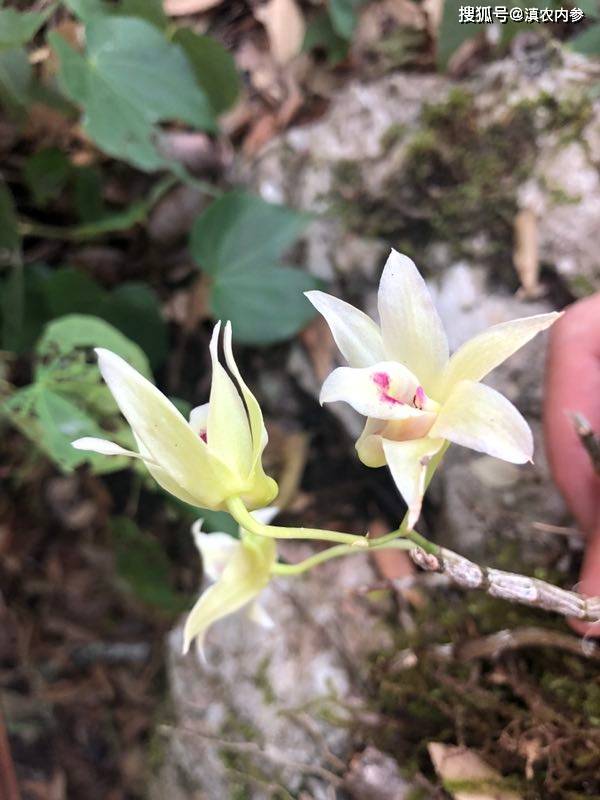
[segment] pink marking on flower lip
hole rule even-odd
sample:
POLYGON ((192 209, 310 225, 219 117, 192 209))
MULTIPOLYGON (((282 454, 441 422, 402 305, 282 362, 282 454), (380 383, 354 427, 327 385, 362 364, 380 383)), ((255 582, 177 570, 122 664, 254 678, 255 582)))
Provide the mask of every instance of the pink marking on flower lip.
POLYGON ((207 431, 205 430, 203 430, 199 432, 199 436, 203 442, 207 443, 207 431))
POLYGON ((375 384, 380 390, 380 399, 393 405, 398 404, 403 404, 402 402, 388 393, 390 385, 390 376, 385 372, 377 372, 373 374, 372 379, 375 384))
POLYGON ((426 402, 426 397, 425 392, 422 386, 418 386, 413 399, 413 404, 416 409, 422 410, 426 402))

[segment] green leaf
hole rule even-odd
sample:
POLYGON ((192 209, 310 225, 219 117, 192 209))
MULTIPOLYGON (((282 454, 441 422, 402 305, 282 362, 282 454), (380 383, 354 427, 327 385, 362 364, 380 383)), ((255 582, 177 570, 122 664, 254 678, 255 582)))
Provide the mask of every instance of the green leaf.
POLYGON ((155 292, 143 283, 131 282, 119 286, 108 295, 101 316, 110 322, 130 339, 138 344, 148 356, 153 369, 159 367, 166 359, 168 347, 167 327, 161 315, 160 302, 155 292))
POLYGON ((106 15, 109 13, 109 6, 102 0, 62 0, 63 5, 67 7, 71 12, 86 24, 93 20, 106 15))
POLYGON ((133 521, 125 517, 116 517, 112 523, 112 533, 116 559, 117 573, 126 583, 129 589, 142 602, 154 608, 177 613, 185 609, 189 604, 187 598, 173 590, 170 583, 170 564, 159 542, 149 534, 141 532, 133 521))
POLYGON ((63 4, 74 14, 86 24, 99 17, 115 15, 141 18, 161 29, 166 28, 169 23, 169 19, 164 12, 161 0, 121 0, 118 4, 105 2, 101 0, 63 0, 63 4))
POLYGON ((29 157, 25 163, 23 172, 26 183, 37 205, 43 206, 50 200, 56 198, 64 188, 72 172, 72 166, 67 156, 57 148, 46 148, 29 157))
MULTIPOLYGON (((51 270, 41 265, 30 265, 25 272, 25 313, 20 316, 24 328, 17 342, 12 340, 11 350, 22 352, 30 348, 44 326, 49 320, 71 314, 87 314, 103 319, 140 346, 148 357, 153 368, 159 367, 166 359, 168 338, 166 322, 162 319, 160 302, 155 292, 147 284, 132 282, 122 284, 111 291, 104 289, 84 273, 69 267, 51 270)), ((0 286, 0 295, 10 310, 15 309, 15 301, 10 292, 10 286, 6 280, 0 286)), ((6 308, 2 308, 2 318, 6 319, 6 308)))
POLYGON ((117 8, 112 11, 124 16, 134 17, 143 19, 157 27, 163 29, 169 25, 170 21, 164 12, 162 0, 121 0, 117 8))
POLYGON ((14 116, 22 115, 24 109, 30 101, 32 85, 33 72, 25 51, 19 48, 0 50, 0 104, 4 107, 14 116))
POLYGON ((14 252, 20 248, 20 240, 14 203, 11 193, 6 184, 0 179, 0 266, 3 263, 11 263, 14 256, 14 252))
POLYGON ((196 79, 207 95, 215 112, 221 113, 233 105, 239 94, 240 82, 233 58, 218 42, 208 36, 197 34, 187 28, 179 28, 175 34, 174 41, 182 47, 195 73, 196 79))
POLYGON ((310 219, 309 215, 297 212, 285 207, 268 203, 254 195, 235 191, 224 195, 213 203, 196 221, 192 231, 190 245, 192 255, 198 265, 206 272, 214 276, 229 271, 234 272, 272 265, 279 258, 283 251, 295 241, 310 219))
POLYGON ((71 314, 48 324, 36 348, 37 356, 43 360, 55 361, 72 354, 74 350, 81 349, 88 351, 96 347, 106 348, 118 354, 145 376, 151 377, 150 367, 146 356, 141 349, 108 323, 91 315, 71 314))
POLYGON ((48 317, 43 288, 46 282, 48 269, 39 265, 31 264, 25 269, 13 269, 0 285, 0 315, 2 319, 2 348, 20 354, 32 347, 48 317), (22 278, 23 286, 18 286, 22 278))
POLYGON ((167 166, 174 167, 157 150, 154 142, 159 130, 156 125, 161 121, 182 120, 205 130, 215 131, 214 115, 207 97, 197 84, 192 70, 181 48, 170 41, 150 23, 135 17, 93 17, 86 26, 87 49, 84 55, 77 53, 57 33, 50 33, 48 40, 60 59, 59 77, 66 93, 84 109, 83 127, 99 147, 109 154, 133 164, 141 169, 151 171, 167 166))
POLYGON ((596 0, 579 0, 576 5, 584 12, 586 18, 596 19, 600 18, 600 3, 596 0))
POLYGON ((107 457, 98 458, 96 453, 91 460, 86 453, 74 449, 71 445, 72 440, 85 436, 97 436, 102 437, 106 435, 94 420, 73 402, 55 391, 44 387, 36 391, 34 408, 40 425, 40 435, 33 440, 64 470, 71 470, 80 464, 89 461, 98 468, 107 457))
POLYGON ((5 183, 0 180, 0 267, 8 267, 9 271, 4 281, 3 290, 0 299, 0 308, 2 319, 2 344, 5 349, 13 350, 18 346, 22 337, 24 297, 23 266, 21 256, 21 245, 14 203, 11 192, 5 183))
POLYGON ((338 36, 347 41, 351 39, 358 20, 357 13, 360 6, 364 4, 366 0, 329 0, 328 7, 328 13, 331 20, 333 29, 338 36))
POLYGON ((148 356, 153 367, 158 367, 164 362, 167 352, 167 328, 161 316, 160 303, 154 291, 143 283, 131 282, 120 285, 110 292, 102 288, 83 273, 71 268, 63 268, 53 272, 46 283, 45 296, 50 317, 58 317, 73 313, 88 314, 101 318, 112 325, 128 338, 139 345, 148 356))
MULTIPOLYGON (((441 24, 438 33, 436 60, 439 69, 444 70, 453 54, 464 42, 477 36, 484 27, 484 23, 461 24, 459 20, 459 3, 447 0, 444 4, 441 24)), ((471 5, 479 6, 483 4, 483 0, 475 0, 471 5)))
POLYGON ((35 34, 53 10, 52 6, 44 12, 19 12, 11 8, 0 8, 0 49, 16 47, 26 44, 35 34))
POLYGON ((591 56, 600 56, 600 24, 594 24, 569 42, 569 47, 577 52, 591 56))
POLYGON ((246 268, 240 271, 224 271, 216 276, 213 283, 210 304, 215 318, 231 321, 235 338, 240 342, 256 345, 267 345, 290 338, 314 316, 314 310, 302 293, 319 285, 316 280, 301 270, 280 266, 246 268))
POLYGON ((344 60, 348 56, 349 45, 348 41, 337 34, 333 27, 330 17, 325 10, 321 13, 316 15, 307 28, 302 48, 303 52, 309 52, 315 49, 321 49, 326 52, 328 61, 334 66, 344 60))
POLYGON ((102 195, 102 180, 100 172, 92 167, 79 167, 74 170, 72 183, 73 197, 73 202, 77 215, 82 223, 92 223, 107 216, 107 212, 102 195))

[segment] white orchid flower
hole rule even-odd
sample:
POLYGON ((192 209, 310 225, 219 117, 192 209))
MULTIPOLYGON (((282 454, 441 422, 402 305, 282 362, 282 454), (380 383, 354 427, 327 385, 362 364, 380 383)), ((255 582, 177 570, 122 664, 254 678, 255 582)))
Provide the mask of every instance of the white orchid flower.
POLYGON ((73 442, 73 447, 107 455, 126 456, 142 459, 155 480, 168 492, 190 504, 215 510, 223 508, 229 498, 240 497, 252 508, 266 506, 277 494, 277 484, 263 472, 261 456, 268 439, 259 404, 242 379, 233 356, 230 323, 224 327, 223 348, 226 368, 219 362, 218 351, 221 323, 216 323, 210 345, 213 374, 209 402, 192 410, 189 423, 166 396, 118 355, 100 347, 96 350, 100 371, 121 411, 131 428, 140 452, 129 451, 110 441, 85 436, 73 442))
POLYGON ((524 463, 532 459, 533 439, 529 425, 515 407, 503 395, 480 382, 487 374, 556 320, 560 313, 541 314, 495 325, 464 344, 450 357, 447 339, 440 319, 425 283, 412 260, 392 250, 383 271, 378 292, 379 326, 364 313, 343 301, 320 291, 308 291, 306 296, 327 321, 337 345, 349 365, 334 370, 322 386, 320 402, 345 401, 368 419, 356 446, 359 457, 368 467, 388 465, 398 489, 409 505, 408 525, 412 528, 420 515, 428 462, 449 441, 514 463, 524 463))
MULTIPOLYGON (((184 629, 184 653, 188 652, 191 642, 196 638, 198 649, 202 652, 203 640, 208 629, 214 622, 247 606, 247 615, 253 621, 265 627, 273 627, 273 621, 256 599, 271 578, 271 569, 277 558, 275 541, 271 538, 251 534, 241 527, 239 540, 226 533, 218 532, 208 534, 202 531, 202 520, 198 520, 192 529, 196 545, 201 554, 205 573, 214 583, 203 592, 188 616, 184 629)), ((266 525, 279 511, 275 508, 266 508, 253 512, 253 516, 266 525)))

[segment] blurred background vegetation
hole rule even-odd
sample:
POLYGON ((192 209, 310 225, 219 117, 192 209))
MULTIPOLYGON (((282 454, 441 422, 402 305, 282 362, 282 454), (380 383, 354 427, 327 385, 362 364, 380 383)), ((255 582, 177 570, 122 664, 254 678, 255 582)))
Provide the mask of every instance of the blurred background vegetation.
MULTIPOLYGON (((73 438, 106 435, 128 448, 132 438, 96 368, 91 348, 101 346, 117 352, 160 386, 184 413, 207 397, 210 380, 206 349, 213 319, 231 319, 237 348, 251 384, 264 363, 283 365, 286 345, 310 323, 313 311, 301 292, 323 284, 309 271, 299 239, 313 218, 307 213, 270 202, 247 190, 237 176, 237 161, 251 158, 281 130, 313 121, 325 113, 332 93, 351 78, 403 69, 426 71, 458 70, 475 51, 482 62, 501 57, 526 23, 508 23, 490 37, 481 25, 458 25, 457 2, 405 1, 428 24, 392 23, 385 36, 365 50, 354 46, 358 22, 369 0, 79 0, 15 2, 0 6, 0 411, 3 497, 0 501, 3 592, 15 600, 0 639, 3 684, 18 723, 17 752, 32 796, 45 797, 41 788, 68 781, 70 797, 132 797, 142 795, 146 746, 163 688, 161 637, 195 594, 199 571, 188 535, 189 524, 203 513, 168 498, 136 465, 71 449, 73 438), (123 639, 150 642, 122 657, 108 646, 99 651, 97 641, 123 639), (126 668, 111 672, 110 681, 88 665, 139 664, 147 665, 135 682, 126 668), (119 742, 127 744, 128 760, 120 759, 119 742), (303 68, 296 73, 287 67, 300 57, 303 68)), ((584 23, 547 25, 546 37, 592 57, 600 54, 600 17, 596 0, 580 0, 584 23)), ((208 529, 235 530, 226 515, 206 513, 208 529)), ((303 442, 282 431, 275 448, 297 450, 303 442)))

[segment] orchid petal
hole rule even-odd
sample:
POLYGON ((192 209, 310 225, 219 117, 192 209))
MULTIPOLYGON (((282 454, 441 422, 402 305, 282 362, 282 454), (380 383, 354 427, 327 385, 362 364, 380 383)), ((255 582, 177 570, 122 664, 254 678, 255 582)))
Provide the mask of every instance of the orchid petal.
POLYGON ((93 437, 83 437, 71 442, 71 446, 76 449, 84 451, 89 451, 108 456, 123 456, 145 460, 144 457, 139 453, 126 449, 119 445, 111 441, 93 437))
POLYGON ((270 576, 270 570, 276 556, 274 541, 265 538, 264 542, 239 542, 219 580, 202 593, 189 615, 184 626, 184 655, 188 651, 192 640, 198 636, 200 648, 207 629, 216 621, 240 609, 257 596, 268 583, 270 576))
POLYGON ((244 494, 244 501, 251 507, 260 507, 268 505, 278 493, 278 487, 276 482, 265 474, 262 464, 261 457, 268 441, 268 437, 259 403, 244 381, 234 359, 232 347, 232 332, 231 325, 228 321, 225 327, 223 344, 226 364, 236 382, 244 402, 249 421, 252 444, 252 461, 250 477, 251 490, 244 494))
POLYGON ((387 463, 383 449, 381 433, 386 424, 379 419, 368 418, 364 427, 355 445, 359 458, 363 464, 369 467, 375 468, 384 466, 387 463))
POLYGON ((250 473, 252 467, 253 453, 252 438, 246 408, 237 388, 218 358, 218 345, 221 323, 215 325, 210 344, 210 351, 213 369, 207 424, 207 443, 209 451, 215 454, 228 465, 234 474, 246 478, 250 473))
POLYGON ((192 409, 190 413, 189 424, 196 435, 200 436, 204 435, 203 441, 207 442, 206 431, 207 433, 210 403, 206 403, 192 409))
POLYGON ((341 367, 334 370, 325 381, 321 389, 320 400, 321 404, 328 402, 342 401, 346 402, 363 415, 380 419, 403 419, 422 416, 425 412, 411 405, 419 384, 414 375, 402 365, 395 362, 380 362, 370 367, 357 369, 349 367, 341 367))
POLYGON ((397 488, 408 505, 408 528, 412 530, 420 515, 425 487, 427 467, 430 460, 442 447, 444 443, 443 439, 433 439, 429 437, 404 441, 391 441, 384 438, 382 442, 386 460, 397 488))
POLYGON ((215 459, 212 463, 212 472, 204 475, 196 484, 193 493, 180 485, 162 466, 156 464, 149 456, 149 452, 142 441, 133 433, 135 440, 148 471, 155 481, 168 493, 190 505, 216 509, 222 505, 223 495, 221 486, 222 482, 232 479, 227 468, 215 459))
POLYGON ((518 319, 498 324, 489 328, 466 342, 452 355, 441 376, 436 394, 436 399, 447 397, 455 384, 462 380, 479 381, 537 335, 555 322, 562 314, 553 312, 518 319))
POLYGON ((412 260, 392 250, 384 268, 379 287, 378 304, 384 345, 387 358, 399 361, 416 375, 426 391, 430 392, 437 376, 448 360, 448 344, 442 324, 426 285, 412 260))
MULTIPOLYGON (((173 404, 149 381, 117 355, 99 347, 96 351, 101 373, 121 411, 130 425, 144 459, 159 464, 162 471, 191 498, 195 498, 196 504, 203 505, 204 499, 199 483, 214 483, 213 468, 217 466, 203 443, 173 404)), ((149 470, 153 472, 152 464, 148 463, 149 470)))
POLYGON ((204 572, 213 582, 219 579, 231 559, 236 548, 240 546, 239 540, 228 534, 223 532, 206 533, 201 530, 203 520, 197 520, 192 527, 192 532, 196 546, 201 555, 204 572))
POLYGON ((524 463, 532 460, 533 448, 533 438, 529 425, 512 403, 497 391, 488 386, 471 381, 465 380, 456 384, 440 411, 430 431, 430 436, 444 438, 461 445, 513 463, 524 463))
POLYGON ((323 316, 328 324, 334 339, 338 348, 351 367, 366 367, 385 359, 383 343, 381 333, 375 322, 363 312, 344 301, 326 293, 316 290, 305 292, 306 297, 323 316))
POLYGON ((276 626, 272 618, 266 611, 260 602, 257 600, 249 604, 246 614, 247 618, 264 629, 271 629, 276 626))

